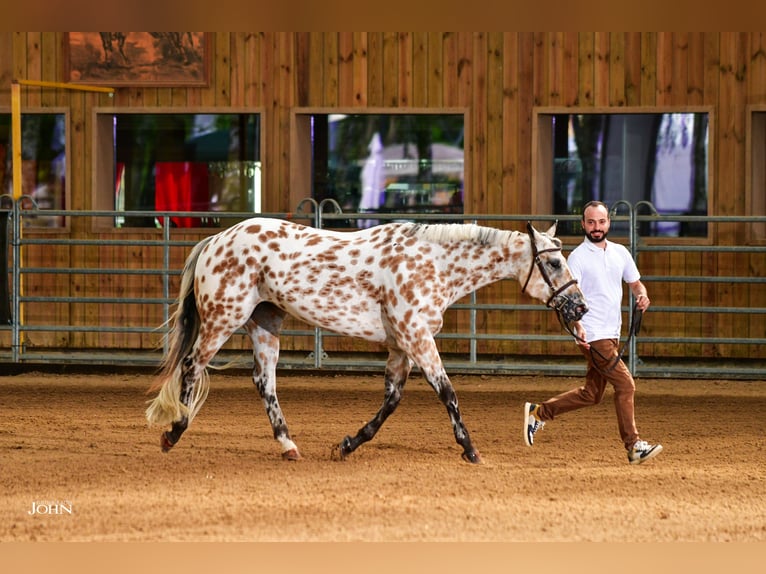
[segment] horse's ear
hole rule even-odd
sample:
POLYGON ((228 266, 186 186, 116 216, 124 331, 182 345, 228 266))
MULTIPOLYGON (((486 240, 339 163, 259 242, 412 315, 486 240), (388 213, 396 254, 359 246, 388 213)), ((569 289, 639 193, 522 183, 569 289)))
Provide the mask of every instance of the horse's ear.
POLYGON ((547 230, 546 234, 550 236, 550 237, 554 237, 555 236, 558 220, 556 220, 551 227, 547 230))

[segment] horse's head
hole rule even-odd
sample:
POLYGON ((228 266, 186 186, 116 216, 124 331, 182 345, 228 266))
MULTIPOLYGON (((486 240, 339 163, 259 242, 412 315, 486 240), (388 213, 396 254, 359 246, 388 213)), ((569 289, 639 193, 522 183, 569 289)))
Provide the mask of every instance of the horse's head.
POLYGON ((567 322, 579 320, 588 310, 585 298, 572 275, 562 252, 562 242, 555 236, 556 222, 544 233, 540 233, 528 221, 527 230, 530 239, 531 259, 530 269, 521 292, 526 292, 538 299, 545 302, 546 306, 554 309, 567 322))

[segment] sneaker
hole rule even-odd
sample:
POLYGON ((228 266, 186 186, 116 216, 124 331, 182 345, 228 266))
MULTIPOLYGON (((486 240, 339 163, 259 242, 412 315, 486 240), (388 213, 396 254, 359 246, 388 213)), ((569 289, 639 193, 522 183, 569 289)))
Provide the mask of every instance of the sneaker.
POLYGON ((635 443, 632 449, 628 451, 628 457, 629 463, 633 465, 640 464, 656 456, 662 452, 663 448, 661 444, 651 445, 645 441, 641 440, 635 443))
POLYGON ((536 409, 537 405, 532 403, 526 402, 524 406, 524 433, 523 433, 525 444, 531 447, 534 441, 534 435, 545 426, 545 422, 537 419, 533 413, 536 409))

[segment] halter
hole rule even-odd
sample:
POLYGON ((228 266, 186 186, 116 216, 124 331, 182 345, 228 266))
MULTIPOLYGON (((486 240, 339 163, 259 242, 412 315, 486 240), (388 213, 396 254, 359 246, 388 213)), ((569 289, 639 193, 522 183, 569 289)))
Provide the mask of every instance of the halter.
POLYGON ((537 247, 531 222, 527 222, 527 231, 530 238, 532 252, 533 258, 527 278, 522 289, 522 293, 525 292, 534 270, 536 264, 543 279, 550 289, 552 293, 545 305, 556 310, 560 318, 561 308, 567 303, 564 301, 557 307, 551 305, 553 299, 572 285, 577 283, 577 279, 572 279, 556 290, 550 278, 540 257, 541 254, 551 252, 561 251, 562 247, 557 247, 540 250, 537 247))

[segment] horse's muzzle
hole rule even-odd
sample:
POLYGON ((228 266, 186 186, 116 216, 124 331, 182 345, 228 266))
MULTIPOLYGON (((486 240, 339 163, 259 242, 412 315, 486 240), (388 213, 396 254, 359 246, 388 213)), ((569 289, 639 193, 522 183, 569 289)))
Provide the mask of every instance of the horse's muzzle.
POLYGON ((563 317, 568 322, 579 321, 588 311, 588 307, 582 297, 578 295, 572 297, 568 296, 560 296, 558 301, 554 300, 554 307, 563 317))

